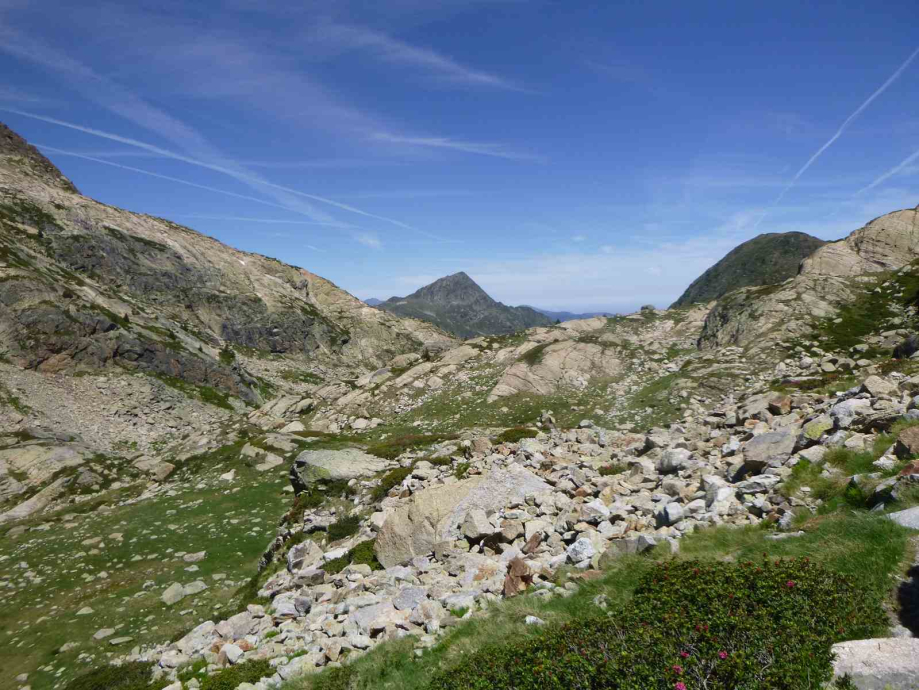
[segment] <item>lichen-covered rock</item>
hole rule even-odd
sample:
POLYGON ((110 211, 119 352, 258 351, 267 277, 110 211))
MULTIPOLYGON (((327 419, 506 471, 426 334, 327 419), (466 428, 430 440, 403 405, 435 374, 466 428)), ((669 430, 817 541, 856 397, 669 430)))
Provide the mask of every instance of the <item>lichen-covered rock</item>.
POLYGON ((342 450, 307 450, 298 455, 290 471, 291 482, 296 492, 303 491, 310 483, 320 480, 346 480, 362 477, 368 477, 392 466, 391 462, 357 449, 344 449, 342 450))

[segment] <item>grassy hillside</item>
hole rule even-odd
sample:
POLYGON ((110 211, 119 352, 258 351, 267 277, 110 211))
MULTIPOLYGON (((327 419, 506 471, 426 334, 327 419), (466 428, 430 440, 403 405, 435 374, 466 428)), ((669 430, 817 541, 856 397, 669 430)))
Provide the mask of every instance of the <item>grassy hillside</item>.
POLYGON ((800 262, 826 242, 817 238, 800 232, 762 234, 736 247, 717 263, 695 280, 670 308, 684 306, 694 303, 712 301, 731 291, 741 287, 769 285, 782 282, 796 275, 800 262))

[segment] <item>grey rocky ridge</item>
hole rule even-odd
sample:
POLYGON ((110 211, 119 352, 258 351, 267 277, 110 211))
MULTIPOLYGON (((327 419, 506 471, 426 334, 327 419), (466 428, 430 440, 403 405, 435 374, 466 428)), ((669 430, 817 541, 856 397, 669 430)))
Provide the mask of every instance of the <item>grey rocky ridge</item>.
MULTIPOLYGON (((267 690, 378 651, 384 641, 408 640, 415 659, 445 643, 455 626, 489 615, 492 606, 521 595, 536 603, 578 595, 579 584, 637 554, 662 559, 678 556, 689 540, 710 530, 761 526, 757 544, 791 544, 843 498, 913 528, 919 471, 919 359, 914 358, 919 288, 919 227, 916 210, 895 211, 812 253, 797 274, 775 285, 742 287, 710 302, 612 317, 592 317, 459 341, 433 325, 369 307, 316 275, 259 255, 241 252, 171 222, 122 211, 84 197, 44 157, 6 129, 0 161, 0 509, 0 623, 8 636, 0 660, 34 690, 62 686, 77 674, 106 664, 151 663, 160 688, 192 690, 236 669, 260 668, 259 677, 234 685, 242 690, 267 690)), ((879 678, 895 689, 915 670, 914 620, 896 620, 889 639, 844 642, 837 649, 836 668, 867 688, 879 678)), ((542 622, 526 608, 528 626, 542 622)))

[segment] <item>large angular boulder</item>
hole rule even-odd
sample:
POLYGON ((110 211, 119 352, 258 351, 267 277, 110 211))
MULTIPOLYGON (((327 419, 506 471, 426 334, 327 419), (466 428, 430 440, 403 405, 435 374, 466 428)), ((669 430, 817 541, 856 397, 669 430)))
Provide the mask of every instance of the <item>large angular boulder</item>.
POLYGON ((526 495, 551 489, 550 485, 519 465, 513 464, 504 469, 494 469, 486 474, 421 491, 415 494, 401 507, 388 516, 381 529, 375 543, 375 552, 379 561, 387 568, 403 563, 416 556, 424 556, 432 552, 435 543, 456 540, 461 537, 461 525, 471 510, 496 511, 514 502, 523 501, 526 495))
POLYGON ((861 390, 868 393, 874 397, 878 397, 882 395, 892 395, 896 393, 897 386, 877 376, 870 376, 862 383, 861 390))
POLYGON ((915 690, 919 681, 919 638, 878 638, 844 642, 833 645, 832 649, 835 659, 833 668, 835 677, 840 678, 847 675, 858 690, 915 690))
POLYGON ((806 446, 818 442, 825 433, 832 431, 834 424, 834 420, 827 415, 821 414, 804 424, 799 440, 799 446, 806 446))
POLYGON ((306 540, 290 548, 287 555, 287 568, 289 572, 293 573, 310 569, 321 561, 323 552, 316 543, 310 540, 306 540))
POLYGON ((344 449, 342 450, 307 450, 299 454, 290 470, 290 479, 295 491, 298 493, 304 490, 312 482, 324 480, 348 480, 372 475, 385 470, 392 465, 390 461, 368 454, 358 449, 344 449))
POLYGON ((915 507, 891 513, 889 513, 887 517, 903 527, 914 529, 919 529, 919 507, 915 507))
POLYGON ((759 472, 771 465, 776 466, 782 465, 788 461, 795 446, 796 435, 789 431, 775 431, 756 436, 745 445, 743 450, 744 458, 744 464, 746 468, 754 472, 759 472))
POLYGON ((919 454, 919 427, 910 427, 900 432, 895 445, 894 451, 898 458, 907 459, 919 454))
POLYGON ((837 428, 847 428, 852 425, 857 418, 871 413, 871 404, 869 399, 853 398, 839 403, 833 406, 830 411, 830 415, 835 422, 837 428))
POLYGON ((662 473, 674 473, 686 468, 690 463, 692 459, 692 455, 689 450, 681 448, 671 448, 664 451, 659 459, 657 469, 662 473))
POLYGON ((183 654, 187 656, 192 656, 200 652, 211 645, 219 636, 214 621, 207 621, 200 624, 190 632, 175 643, 178 650, 183 654))

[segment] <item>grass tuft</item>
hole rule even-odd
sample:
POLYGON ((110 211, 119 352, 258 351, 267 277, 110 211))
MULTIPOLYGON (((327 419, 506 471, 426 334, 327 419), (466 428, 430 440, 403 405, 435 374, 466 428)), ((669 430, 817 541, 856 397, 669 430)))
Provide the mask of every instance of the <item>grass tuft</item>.
POLYGON ((65 686, 63 690, 160 690, 168 685, 170 681, 162 680, 151 683, 154 666, 152 663, 138 662, 130 662, 119 666, 109 665, 94 668, 76 677, 65 686))
POLYGON ((397 458, 407 451, 420 449, 437 443, 457 439, 457 434, 406 434, 381 441, 371 445, 367 449, 368 453, 382 458, 392 460, 397 458))
POLYGON ((535 438, 538 434, 537 430, 525 427, 515 427, 507 429, 496 437, 496 443, 517 443, 526 438, 535 438))

